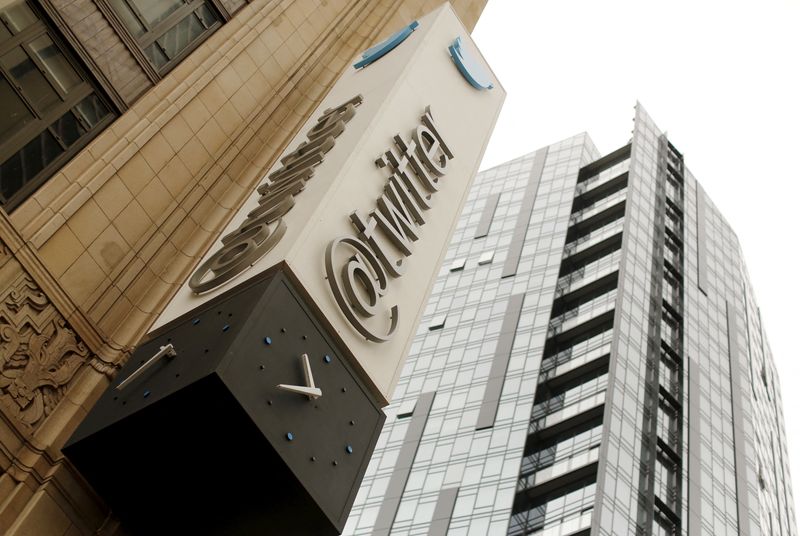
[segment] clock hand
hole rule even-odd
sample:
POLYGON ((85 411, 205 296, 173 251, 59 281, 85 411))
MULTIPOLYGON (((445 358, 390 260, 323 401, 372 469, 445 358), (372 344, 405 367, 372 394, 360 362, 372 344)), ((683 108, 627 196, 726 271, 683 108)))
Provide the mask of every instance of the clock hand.
POLYGON ((311 368, 309 360, 308 355, 304 353, 301 356, 306 384, 309 387, 314 388, 315 386, 314 382, 311 368))
POLYGON ((300 356, 302 363, 306 386, 301 386, 282 384, 277 385, 278 388, 293 393, 306 395, 310 399, 315 399, 321 397, 322 393, 321 389, 316 387, 314 383, 313 377, 308 355, 304 353, 300 356))
POLYGON ((321 397, 322 393, 321 389, 314 387, 297 386, 293 385, 280 384, 276 386, 280 389, 290 392, 307 396, 311 399, 315 399, 321 397))

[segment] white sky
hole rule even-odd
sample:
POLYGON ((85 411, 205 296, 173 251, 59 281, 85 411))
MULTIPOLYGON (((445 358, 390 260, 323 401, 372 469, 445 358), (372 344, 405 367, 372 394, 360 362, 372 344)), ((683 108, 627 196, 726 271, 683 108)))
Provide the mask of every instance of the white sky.
POLYGON ((800 390, 793 382, 800 380, 800 353, 796 346, 800 303, 800 174, 798 161, 800 136, 800 0, 716 1, 527 0, 489 0, 472 36, 509 94, 480 169, 493 166, 586 130, 604 155, 629 141, 637 98, 685 158, 685 163, 738 234, 781 380, 796 512, 800 512, 800 390))

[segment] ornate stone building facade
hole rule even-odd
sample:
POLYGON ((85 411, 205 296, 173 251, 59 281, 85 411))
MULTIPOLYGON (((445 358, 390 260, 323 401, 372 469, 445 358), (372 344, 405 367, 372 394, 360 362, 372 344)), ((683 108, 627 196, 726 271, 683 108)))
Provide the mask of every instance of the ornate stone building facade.
MULTIPOLYGON (((156 13, 140 0, 40 0, 28 2, 16 0, 0 6, 0 89, 12 110, 3 120, 0 136, 0 471, 0 532, 7 534, 123 534, 124 529, 59 451, 202 255, 354 57, 394 29, 436 8, 438 0, 379 1, 361 0, 193 0, 161 2, 156 13)), ((485 1, 457 0, 452 4, 468 29, 474 27, 485 1)))

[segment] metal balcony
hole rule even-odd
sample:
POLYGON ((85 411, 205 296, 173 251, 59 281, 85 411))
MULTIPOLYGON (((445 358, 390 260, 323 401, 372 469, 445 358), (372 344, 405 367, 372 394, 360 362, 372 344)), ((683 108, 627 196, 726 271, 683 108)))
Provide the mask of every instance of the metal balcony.
POLYGON ((605 177, 601 179, 590 180, 579 183, 575 192, 575 204, 579 206, 588 206, 603 198, 608 196, 617 191, 627 187, 628 181, 628 172, 626 171, 618 175, 605 177))
POLYGON ((614 309, 616 298, 616 288, 599 297, 583 303, 551 319, 548 332, 548 337, 552 337, 571 329, 579 325, 614 309))
POLYGON ((622 233, 624 225, 624 219, 618 219, 609 224, 594 230, 565 245, 564 251, 562 259, 566 259, 572 256, 578 255, 596 246, 605 240, 614 236, 622 233))
POLYGON ((548 383, 551 385, 556 385, 567 381, 581 374, 594 366, 601 367, 603 362, 608 362, 611 344, 608 343, 601 346, 588 350, 576 355, 572 355, 569 360, 545 370, 541 370, 539 376, 538 383, 548 383))
POLYGON ((550 437, 586 421, 593 419, 602 414, 602 409, 604 405, 606 396, 606 387, 596 393, 532 421, 529 425, 528 435, 538 434, 539 437, 550 437))
POLYGON ((572 213, 570 217, 570 227, 568 233, 568 241, 578 235, 599 227, 624 216, 627 189, 621 191, 599 201, 588 207, 584 208, 572 213))
POLYGON ((563 477, 569 473, 585 469, 588 465, 593 464, 598 461, 600 444, 591 447, 559 460, 548 466, 530 474, 521 476, 518 481, 517 486, 517 492, 533 489, 544 486, 559 478, 563 477))

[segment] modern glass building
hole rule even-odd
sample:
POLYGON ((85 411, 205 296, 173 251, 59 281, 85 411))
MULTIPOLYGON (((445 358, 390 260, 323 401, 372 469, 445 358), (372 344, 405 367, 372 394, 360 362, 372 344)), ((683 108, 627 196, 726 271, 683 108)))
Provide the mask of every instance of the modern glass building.
POLYGON ((676 535, 797 535, 777 374, 735 233, 684 165, 682 156, 638 104, 631 142, 603 158, 584 133, 480 173, 460 219, 388 413, 387 421, 344 533, 352 535, 676 535))

